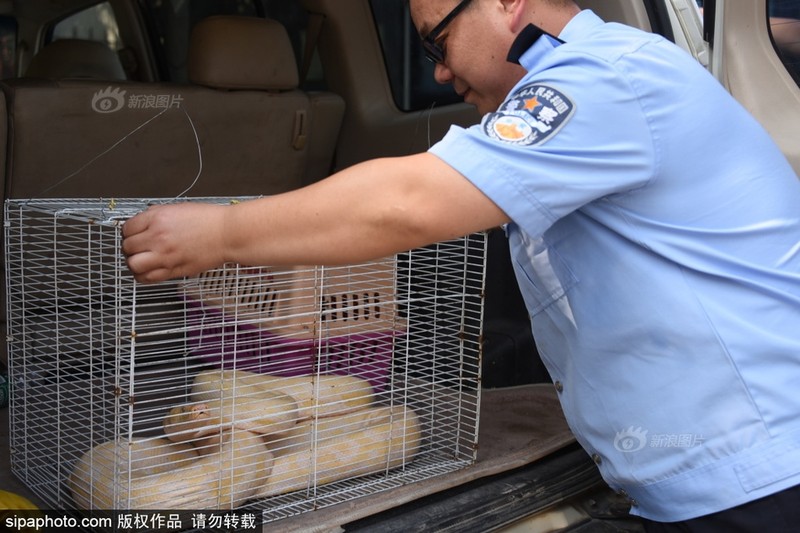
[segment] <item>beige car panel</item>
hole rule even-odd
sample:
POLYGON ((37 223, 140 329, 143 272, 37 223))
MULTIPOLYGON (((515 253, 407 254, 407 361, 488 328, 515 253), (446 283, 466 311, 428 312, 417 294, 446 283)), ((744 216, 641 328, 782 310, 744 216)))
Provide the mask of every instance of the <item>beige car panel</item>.
POLYGON ((723 2, 718 1, 718 7, 723 6, 723 28, 716 31, 716 43, 718 62, 712 66, 725 86, 767 129, 791 162, 796 172, 800 173, 800 89, 781 61, 766 30, 768 22, 766 0, 730 0, 723 2), (754 31, 754 28, 764 28, 764 31, 754 31))

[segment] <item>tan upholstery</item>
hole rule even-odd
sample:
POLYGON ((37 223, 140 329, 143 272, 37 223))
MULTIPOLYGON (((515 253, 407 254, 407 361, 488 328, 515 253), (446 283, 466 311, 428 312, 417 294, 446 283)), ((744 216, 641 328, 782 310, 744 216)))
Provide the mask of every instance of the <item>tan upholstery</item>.
POLYGON ((42 48, 32 59, 25 73, 26 77, 55 79, 72 78, 88 78, 110 80, 126 80, 126 75, 119 56, 104 43, 80 39, 59 39, 42 48))
MULTIPOLYGON (((200 25, 192 41, 192 84, 181 84, 89 79, 62 79, 54 73, 46 77, 3 80, 0 103, 7 105, 0 128, 0 146, 8 146, 6 161, 5 198, 114 197, 173 198, 183 193, 192 197, 213 196, 232 197, 273 194, 290 190, 325 177, 329 173, 344 109, 342 97, 324 92, 309 94, 297 88, 297 66, 284 29, 275 22, 228 17, 200 25), (234 42, 216 47, 227 35, 234 42), (8 125, 8 143, 2 142, 8 125)), ((5 305, 0 306, 0 322, 5 316, 5 305)))
POLYGON ((311 107, 310 111, 312 119, 309 126, 308 141, 308 152, 306 170, 303 185, 312 183, 328 176, 331 172, 333 164, 335 150, 345 110, 345 104, 342 97, 333 93, 321 91, 308 92, 311 107))
MULTIPOLYGON (((298 92, 299 81, 297 63, 288 34, 283 26, 275 20, 233 16, 214 16, 202 20, 193 28, 190 41, 188 68, 189 79, 193 83, 220 90, 239 91, 246 89, 280 93, 282 98, 298 92)), ((294 107, 295 129, 291 146, 305 152, 306 166, 299 185, 305 185, 326 177, 331 171, 335 148, 345 109, 344 100, 338 95, 322 91, 307 93, 308 108, 294 107)), ((247 93, 241 93, 228 99, 231 104, 235 101, 246 107, 248 99, 247 93)))
POLYGON ((275 21, 242 17, 214 17, 198 24, 192 39, 191 59, 193 80, 204 80, 203 85, 77 80, 16 79, 3 83, 10 123, 6 197, 172 197, 184 191, 203 168, 189 196, 233 196, 272 194, 290 190, 325 177, 330 171, 335 144, 344 111, 343 99, 331 93, 309 94, 297 88, 297 66, 285 29, 275 21))
POLYGON ((188 194, 192 196, 229 196, 272 194, 300 187, 305 176, 307 149, 294 149, 297 110, 308 110, 308 97, 300 91, 278 95, 265 92, 230 93, 201 87, 174 84, 112 83, 96 80, 65 80, 48 82, 20 79, 5 82, 5 93, 9 103, 10 132, 7 195, 16 198, 43 197, 173 197, 189 186, 202 168, 197 184, 188 194))
POLYGON ((188 62, 188 75, 192 83, 219 89, 249 89, 275 91, 293 90, 298 88, 299 81, 297 65, 292 46, 285 28, 275 20, 246 17, 228 16, 214 16, 202 20, 196 24, 191 33, 188 62))

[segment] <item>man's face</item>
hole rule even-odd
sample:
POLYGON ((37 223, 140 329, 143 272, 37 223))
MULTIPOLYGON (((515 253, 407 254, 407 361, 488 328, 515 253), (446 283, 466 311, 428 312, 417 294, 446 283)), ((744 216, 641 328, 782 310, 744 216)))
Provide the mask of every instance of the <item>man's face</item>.
MULTIPOLYGON (((498 0, 473 0, 452 19, 436 38, 435 42, 444 54, 443 60, 436 65, 434 76, 437 82, 452 84, 456 92, 464 98, 465 102, 475 105, 481 115, 496 110, 525 71, 520 66, 506 61, 507 52, 515 36, 511 29, 511 15, 505 11, 505 4, 498 0)), ((420 36, 426 37, 462 0, 409 0, 412 19, 420 36)))

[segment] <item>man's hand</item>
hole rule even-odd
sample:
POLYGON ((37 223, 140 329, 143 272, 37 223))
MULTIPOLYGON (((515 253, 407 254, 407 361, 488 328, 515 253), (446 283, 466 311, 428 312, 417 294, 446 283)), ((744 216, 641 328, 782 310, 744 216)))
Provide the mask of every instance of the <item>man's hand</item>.
POLYGON ((224 223, 227 207, 222 205, 191 203, 185 203, 152 207, 128 220, 122 228, 123 238, 122 251, 126 255, 129 268, 138 282, 153 282, 194 275, 209 269, 221 266, 225 261, 224 223))

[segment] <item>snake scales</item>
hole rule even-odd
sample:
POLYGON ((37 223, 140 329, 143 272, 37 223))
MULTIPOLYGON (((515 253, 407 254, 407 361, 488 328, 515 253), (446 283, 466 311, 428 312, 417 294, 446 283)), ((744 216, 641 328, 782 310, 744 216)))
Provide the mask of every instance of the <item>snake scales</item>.
POLYGON ((86 509, 228 509, 240 506, 249 500, 267 497, 355 476, 387 471, 410 461, 419 449, 421 438, 420 422, 414 411, 404 406, 374 406, 374 392, 368 382, 351 376, 331 375, 280 377, 237 370, 218 370, 199 373, 193 383, 190 402, 172 409, 163 420, 164 436, 103 443, 89 450, 76 462, 68 482, 76 507, 86 509))

